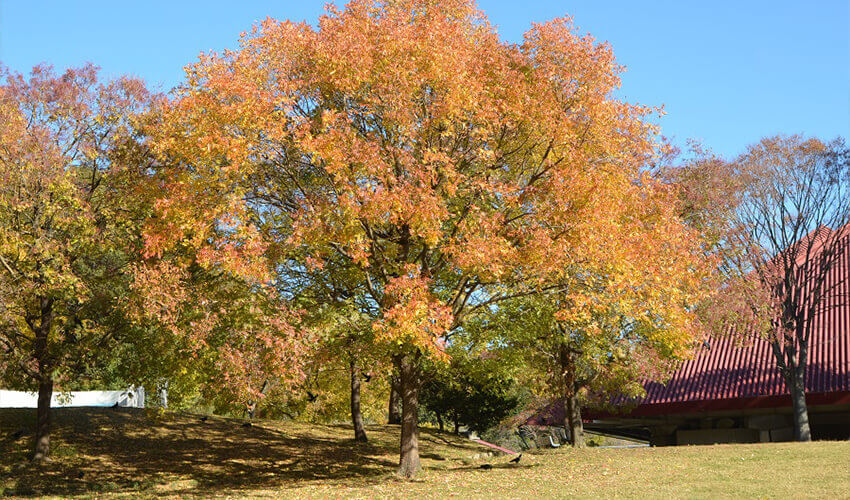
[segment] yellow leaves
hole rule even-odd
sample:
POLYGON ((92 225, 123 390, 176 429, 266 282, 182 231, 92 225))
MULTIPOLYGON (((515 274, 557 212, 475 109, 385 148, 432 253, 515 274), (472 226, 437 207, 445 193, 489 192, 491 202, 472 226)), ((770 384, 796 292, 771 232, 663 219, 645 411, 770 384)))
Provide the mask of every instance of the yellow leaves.
POLYGON ((451 239, 446 251, 452 258, 453 263, 470 274, 478 275, 485 279, 501 279, 508 269, 515 266, 521 255, 508 238, 508 232, 503 229, 505 225, 503 214, 489 214, 473 207, 469 211, 464 221, 459 227, 454 238, 451 239))
POLYGON ((556 312, 555 317, 557 321, 579 325, 587 325, 591 323, 595 314, 600 313, 609 306, 599 301, 597 296, 590 296, 584 293, 573 293, 565 296, 565 303, 568 305, 556 312))

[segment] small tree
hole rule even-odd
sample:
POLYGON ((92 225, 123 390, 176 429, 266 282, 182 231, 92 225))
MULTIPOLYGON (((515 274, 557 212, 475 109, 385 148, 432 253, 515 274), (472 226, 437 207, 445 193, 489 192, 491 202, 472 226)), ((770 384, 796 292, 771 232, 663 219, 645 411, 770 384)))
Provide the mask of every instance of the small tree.
POLYGON ((422 406, 433 413, 442 432, 447 419, 453 421, 455 433, 461 424, 476 432, 481 433, 494 426, 507 417, 517 408, 519 402, 517 382, 511 374, 513 370, 485 351, 481 355, 464 352, 457 348, 451 350, 451 360, 449 364, 439 363, 425 368, 426 380, 422 388, 422 406))
POLYGON ((593 286, 587 281, 567 287, 572 293, 544 295, 517 299, 501 305, 496 318, 485 322, 482 328, 496 335, 497 342, 510 352, 515 364, 524 368, 525 382, 550 396, 543 400, 562 402, 565 411, 564 428, 569 429, 571 444, 576 447, 584 447, 581 406, 606 406, 613 397, 622 395, 636 397, 644 393, 642 382, 646 380, 662 380, 687 356, 702 330, 694 315, 689 310, 706 292, 697 279, 686 285, 682 282, 664 285, 661 276, 656 276, 645 286, 626 291, 621 288, 620 296, 607 296, 599 290, 588 296, 585 289, 589 286, 606 288, 611 294, 616 288, 597 278, 593 286))
POLYGON ((121 312, 119 297, 129 292, 132 264, 140 259, 142 221, 151 208, 139 200, 136 183, 144 176, 145 156, 135 139, 133 116, 146 108, 149 97, 142 82, 127 77, 108 83, 98 83, 96 68, 90 65, 57 75, 48 67, 35 67, 28 78, 4 71, 0 76, 6 80, 0 87, 0 237, 0 380, 8 384, 38 391, 37 421, 33 460, 43 460, 49 453, 50 403, 55 386, 87 375, 97 359, 110 352, 132 332, 121 312))
MULTIPOLYGON (((341 303, 338 300, 336 304, 332 303, 317 307, 320 313, 318 319, 320 323, 317 329, 323 341, 321 347, 316 350, 314 362, 321 366, 331 366, 341 361, 348 375, 349 383, 349 403, 350 415, 356 442, 366 442, 367 438, 365 430, 362 406, 362 386, 364 367, 371 366, 371 371, 378 372, 375 368, 380 366, 380 354, 376 352, 371 327, 371 318, 362 311, 353 301, 341 303)), ((370 380, 372 375, 367 373, 370 380)))

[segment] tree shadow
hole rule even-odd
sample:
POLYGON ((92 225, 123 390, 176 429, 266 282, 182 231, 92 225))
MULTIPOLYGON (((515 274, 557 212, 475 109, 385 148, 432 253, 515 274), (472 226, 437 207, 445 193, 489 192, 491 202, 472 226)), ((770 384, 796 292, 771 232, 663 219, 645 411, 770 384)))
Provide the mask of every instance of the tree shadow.
MULTIPOLYGON (((242 427, 242 420, 212 417, 203 423, 197 416, 188 414, 168 414, 167 419, 148 418, 145 410, 125 408, 117 409, 72 408, 54 410, 53 457, 49 463, 35 465, 25 461, 32 434, 17 439, 1 441, 12 452, 0 458, 0 470, 13 478, 11 490, 8 481, 6 493, 23 495, 46 494, 63 496, 103 491, 134 491, 167 487, 170 494, 209 492, 255 488, 292 487, 304 482, 320 481, 324 484, 355 481, 372 484, 391 476, 396 470, 398 427, 370 426, 370 443, 354 443, 350 438, 350 426, 310 426, 306 424, 279 425, 273 422, 254 423, 251 427, 242 427)), ((23 422, 32 422, 34 410, 0 409, 0 440, 12 433, 23 422)), ((429 449, 434 439, 427 431, 423 436, 423 460, 444 461, 445 457, 429 449)), ((475 450, 458 439, 457 448, 475 450)))

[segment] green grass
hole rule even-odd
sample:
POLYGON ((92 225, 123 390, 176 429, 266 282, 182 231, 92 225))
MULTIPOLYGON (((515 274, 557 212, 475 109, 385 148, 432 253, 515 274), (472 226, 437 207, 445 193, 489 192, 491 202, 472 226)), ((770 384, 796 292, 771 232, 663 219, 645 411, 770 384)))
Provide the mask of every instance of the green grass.
POLYGON ((553 450, 524 455, 520 465, 507 464, 508 457, 478 457, 490 450, 457 437, 423 429, 420 449, 425 470, 417 481, 402 481, 394 478, 398 443, 398 426, 368 426, 369 444, 355 445, 351 440, 351 427, 284 422, 261 422, 250 428, 242 428, 239 420, 212 417, 205 423, 191 414, 156 413, 130 409, 68 409, 55 411, 52 461, 43 465, 30 465, 26 460, 32 433, 13 441, 9 435, 22 426, 30 430, 33 410, 0 410, 0 493, 47 497, 140 497, 363 498, 408 497, 431 498, 637 498, 850 498, 850 442, 793 443, 626 449, 553 450), (493 470, 482 470, 477 467, 484 462, 494 464, 493 470))

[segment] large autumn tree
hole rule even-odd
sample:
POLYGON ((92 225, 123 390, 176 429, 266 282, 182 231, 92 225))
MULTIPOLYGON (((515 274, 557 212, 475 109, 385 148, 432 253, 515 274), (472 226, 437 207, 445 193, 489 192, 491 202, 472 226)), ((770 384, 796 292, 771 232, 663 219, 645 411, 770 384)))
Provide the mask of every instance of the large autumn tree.
POLYGON ((91 374, 96 362, 121 344, 128 330, 119 298, 130 291, 132 265, 142 256, 141 228, 149 207, 136 196, 136 185, 148 161, 136 139, 132 117, 146 108, 149 96, 142 82, 128 77, 105 83, 98 82, 96 67, 87 66, 57 74, 50 67, 35 67, 29 76, 2 71, 0 89, 0 209, 0 378, 6 385, 39 391, 34 459, 39 461, 49 454, 50 401, 56 383, 65 386, 71 381, 91 374))
POLYGON ((187 79, 151 128, 164 182, 158 223, 149 229, 148 252, 158 255, 180 241, 255 258, 259 248, 281 280, 309 278, 309 270, 320 272, 328 262, 344 263, 346 276, 360 284, 372 307, 375 339, 388 347, 400 372, 402 400, 400 474, 409 478, 420 469, 417 434, 418 400, 423 358, 444 359, 446 339, 461 332, 470 314, 484 313, 503 299, 558 288, 558 280, 576 267, 611 270, 623 288, 637 283, 628 278, 640 262, 629 262, 629 248, 653 222, 631 216, 630 208, 642 202, 656 203, 654 182, 640 173, 655 150, 655 128, 644 119, 652 110, 615 99, 620 70, 609 46, 577 33, 567 18, 532 26, 520 44, 505 43, 470 0, 405 0, 381 2, 354 0, 341 11, 332 6, 316 27, 268 19, 242 37, 239 50, 205 55, 187 70, 187 79), (229 229, 225 243, 218 240, 223 226, 229 229))

